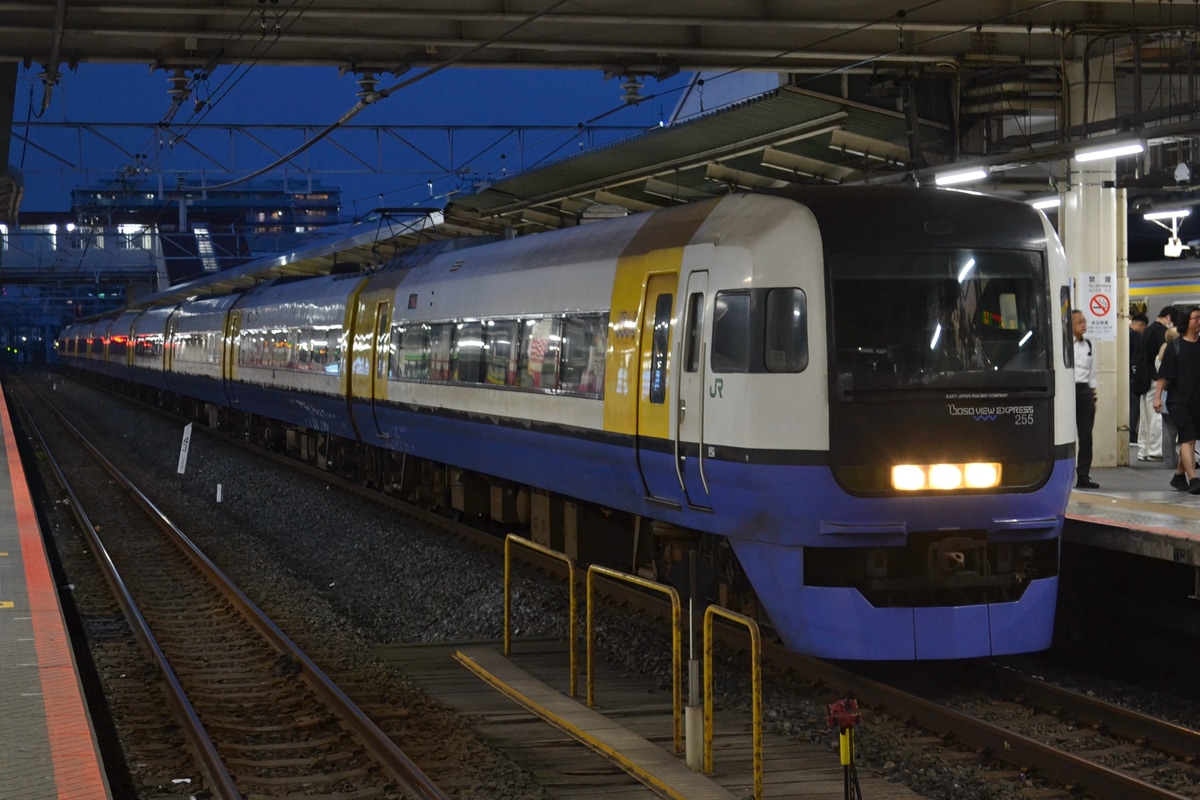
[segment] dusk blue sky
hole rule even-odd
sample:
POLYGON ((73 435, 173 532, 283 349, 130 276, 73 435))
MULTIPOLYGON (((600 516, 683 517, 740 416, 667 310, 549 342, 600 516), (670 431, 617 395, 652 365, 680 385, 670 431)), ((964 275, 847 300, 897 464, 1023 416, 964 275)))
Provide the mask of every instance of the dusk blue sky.
MULTIPOLYGON (((143 165, 170 174, 169 182, 190 171, 185 180, 211 184, 229 179, 215 170, 200 177, 199 167, 234 163, 240 173, 257 170, 303 142, 298 133, 258 133, 268 140, 263 148, 251 140, 230 141, 228 134, 187 134, 186 144, 166 145, 169 136, 149 137, 150 128, 102 131, 103 138, 60 129, 31 127, 25 143, 26 121, 85 123, 112 122, 158 123, 170 110, 168 73, 141 65, 83 65, 76 72, 65 71, 41 117, 43 90, 36 69, 19 72, 9 161, 25 174, 23 211, 64 210, 70 206, 70 189, 118 176, 123 168, 138 166, 127 154, 144 155, 143 165)), ((631 126, 646 130, 669 118, 692 75, 684 73, 662 82, 646 79, 641 95, 650 98, 638 105, 623 107, 621 79, 606 79, 600 71, 488 70, 449 68, 412 83, 354 117, 351 124, 396 126, 525 125, 575 125, 602 116, 596 126, 631 126)), ((403 142, 388 136, 381 145, 366 135, 333 135, 340 148, 324 143, 315 146, 288 171, 289 182, 308 170, 325 184, 340 186, 346 214, 378 205, 396 206, 438 201, 479 181, 558 159, 617 135, 531 132, 521 140, 492 131, 455 134, 452 151, 445 131, 406 132, 403 142), (374 175, 345 151, 371 164, 384 163, 394 175, 374 175), (432 199, 426 182, 436 182, 432 199)), ((301 124, 324 128, 348 112, 357 103, 356 75, 339 75, 335 68, 219 67, 202 83, 172 119, 172 131, 185 131, 190 120, 221 124, 301 124), (195 100, 209 101, 212 110, 197 115, 195 100)), ((380 75, 378 89, 388 88, 417 76, 415 71, 400 76, 380 75)), ((262 178, 283 178, 282 168, 262 178)))

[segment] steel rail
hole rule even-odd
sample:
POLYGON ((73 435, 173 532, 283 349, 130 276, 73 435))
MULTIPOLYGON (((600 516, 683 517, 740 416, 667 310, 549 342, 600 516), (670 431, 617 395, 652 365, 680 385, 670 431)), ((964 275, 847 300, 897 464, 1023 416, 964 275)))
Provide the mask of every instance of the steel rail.
POLYGON ((1013 694, 1021 695, 1024 702, 1042 710, 1064 713, 1085 724, 1176 757, 1188 763, 1196 763, 1200 755, 1200 732, 1178 725, 1062 687, 1055 686, 1037 678, 993 667, 991 676, 1013 694))
MULTIPOLYGON (((47 408, 113 478, 171 538, 193 564, 260 633, 279 651, 301 666, 300 675, 314 692, 323 699, 354 732, 357 739, 394 781, 414 796, 431 800, 450 800, 449 796, 434 783, 383 731, 326 676, 324 672, 237 587, 211 561, 150 499, 84 437, 82 433, 48 403, 47 408)), ((242 794, 234 793, 229 798, 241 798, 242 794)))
MULTIPOLYGON (((1032 768, 1050 780, 1105 797, 1119 797, 1123 800, 1186 800, 1185 797, 985 722, 866 677, 829 662, 785 650, 781 645, 763 642, 764 663, 793 672, 811 682, 833 686, 854 696, 864 705, 886 710, 918 726, 1021 769, 1032 768)), ((209 433, 344 488, 373 501, 405 513, 500 553, 505 540, 419 508, 400 500, 233 437, 204 429, 209 433)), ((603 593, 612 599, 667 616, 667 604, 658 598, 621 584, 610 584, 603 593)), ((739 648, 747 646, 747 635, 733 626, 720 624, 714 626, 715 637, 728 647, 739 648)), ((563 565, 532 551, 524 560, 551 573, 565 574, 563 565)))
POLYGON ((184 728, 184 733, 195 749, 208 780, 208 789, 221 800, 242 800, 243 796, 228 771, 167 659, 67 478, 33 418, 20 400, 14 395, 10 395, 28 429, 33 434, 57 481, 68 498, 71 512, 83 530, 97 562, 105 576, 134 634, 156 663, 166 685, 166 694, 184 728))

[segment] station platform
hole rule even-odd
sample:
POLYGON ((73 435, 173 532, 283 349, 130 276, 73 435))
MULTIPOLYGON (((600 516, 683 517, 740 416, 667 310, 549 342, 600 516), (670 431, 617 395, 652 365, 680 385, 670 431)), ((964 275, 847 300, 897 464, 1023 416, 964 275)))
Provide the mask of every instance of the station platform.
POLYGON ((1168 483, 1175 472, 1161 461, 1135 461, 1129 466, 1092 469, 1092 477, 1101 487, 1093 490, 1074 490, 1070 496, 1063 535, 1065 542, 1151 558, 1197 568, 1197 582, 1200 589, 1200 496, 1174 490, 1168 483))
POLYGON ((27 484, 6 405, 0 402, 0 592, 0 800, 105 800, 111 796, 94 731, 79 679, 55 585, 27 484))
MULTIPOLYGON (((385 645, 375 648, 378 656, 399 668, 430 696, 471 718, 476 732, 534 775, 551 796, 577 798, 668 798, 672 800, 732 800, 755 796, 754 747, 750 712, 719 707, 714 714, 712 734, 712 773, 695 772, 686 763, 686 752, 675 752, 671 689, 597 659, 594 669, 595 709, 586 705, 586 666, 580 664, 576 696, 570 696, 569 655, 564 641, 515 639, 509 656, 503 655, 501 642, 443 644, 385 645), (601 763, 626 778, 626 782, 606 773, 601 763)), ((763 730, 761 738, 761 796, 778 800, 840 800, 850 795, 833 733, 830 742, 810 742, 763 730)), ((920 800, 921 796, 905 786, 864 772, 857 780, 863 796, 879 800, 920 800)))

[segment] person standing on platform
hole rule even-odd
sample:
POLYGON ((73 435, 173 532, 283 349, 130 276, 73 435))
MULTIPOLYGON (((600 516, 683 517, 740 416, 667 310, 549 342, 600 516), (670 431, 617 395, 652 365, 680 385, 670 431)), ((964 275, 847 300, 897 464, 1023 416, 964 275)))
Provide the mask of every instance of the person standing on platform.
POLYGON ((1167 411, 1178 433, 1179 447, 1178 463, 1170 484, 1174 489, 1200 495, 1200 479, 1196 479, 1194 458, 1197 421, 1200 421, 1200 307, 1193 307, 1187 312, 1185 329, 1181 336, 1166 346, 1156 384, 1155 411, 1161 413, 1164 403, 1163 395, 1165 390, 1167 411))
POLYGON ((1072 325, 1074 337, 1074 356, 1077 438, 1077 476, 1076 489, 1099 489, 1099 484, 1091 478, 1090 471, 1093 455, 1093 428, 1095 419, 1098 381, 1096 367, 1096 358, 1092 342, 1085 337, 1087 325, 1086 319, 1081 311, 1072 309, 1072 325))
POLYGON ((1174 306, 1168 305, 1160 311, 1155 321, 1150 323, 1143 333, 1143 344, 1148 361, 1153 365, 1152 383, 1141 399, 1139 413, 1141 423, 1138 428, 1138 459, 1143 461, 1154 460, 1163 460, 1165 453, 1163 443, 1163 420, 1154 412, 1153 403, 1156 390, 1153 381, 1157 376, 1158 359, 1168 331, 1174 328, 1174 321, 1177 311, 1174 306))
MULTIPOLYGON (((1176 430, 1170 416, 1165 407, 1160 415, 1161 425, 1160 451, 1163 457, 1165 466, 1174 471, 1178 464, 1178 439, 1176 430)), ((1155 360, 1156 377, 1160 368, 1165 351, 1171 342, 1179 337, 1179 330, 1173 326, 1167 329, 1163 345, 1160 348, 1155 360)), ((1157 387, 1151 389, 1151 414, 1154 413, 1153 402, 1157 387)))
POLYGON ((1130 317, 1129 336, 1130 370, 1129 435, 1131 444, 1137 443, 1140 426, 1140 401, 1152 384, 1152 369, 1144 346, 1143 333, 1149 322, 1148 317, 1143 313, 1135 313, 1130 317))

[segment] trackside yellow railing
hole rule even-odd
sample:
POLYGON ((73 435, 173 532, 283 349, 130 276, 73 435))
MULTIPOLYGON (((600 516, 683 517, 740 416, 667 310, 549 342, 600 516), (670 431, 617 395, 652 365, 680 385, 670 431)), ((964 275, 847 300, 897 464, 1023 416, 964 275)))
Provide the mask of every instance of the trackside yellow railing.
POLYGON ((763 788, 763 765, 761 712, 762 698, 761 637, 756 620, 716 605, 710 605, 704 612, 704 770, 707 775, 713 772, 712 740, 713 736, 713 638, 712 633, 713 617, 720 616, 749 628, 751 640, 752 683, 752 725, 754 789, 754 800, 761 800, 763 788))
POLYGON ((576 593, 576 569, 574 560, 570 557, 515 534, 510 534, 505 537, 503 593, 503 651, 505 656, 511 655, 510 640, 511 555, 511 546, 515 544, 535 551, 566 564, 569 588, 569 606, 568 633, 570 660, 569 692, 571 697, 577 696, 577 654, 576 631, 577 602, 576 593))
POLYGON ((677 590, 673 587, 598 565, 592 565, 588 568, 586 582, 586 624, 585 628, 586 644, 587 706, 594 707, 593 654, 593 612, 594 578, 598 575, 617 581, 627 582, 650 590, 666 594, 670 600, 672 608, 672 643, 673 729, 675 754, 682 752, 682 662, 681 649, 682 627, 681 604, 677 590))

